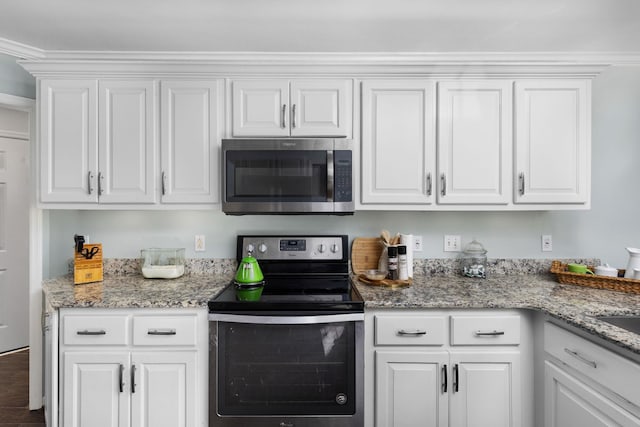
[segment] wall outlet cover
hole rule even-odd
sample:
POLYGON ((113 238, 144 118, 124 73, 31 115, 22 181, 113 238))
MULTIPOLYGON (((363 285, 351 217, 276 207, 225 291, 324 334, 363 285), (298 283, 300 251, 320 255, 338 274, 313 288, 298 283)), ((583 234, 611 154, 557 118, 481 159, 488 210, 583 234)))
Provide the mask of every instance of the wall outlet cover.
POLYGON ((205 251, 206 246, 205 241, 205 236, 203 235, 195 235, 194 244, 194 248, 196 252, 200 252, 205 251))

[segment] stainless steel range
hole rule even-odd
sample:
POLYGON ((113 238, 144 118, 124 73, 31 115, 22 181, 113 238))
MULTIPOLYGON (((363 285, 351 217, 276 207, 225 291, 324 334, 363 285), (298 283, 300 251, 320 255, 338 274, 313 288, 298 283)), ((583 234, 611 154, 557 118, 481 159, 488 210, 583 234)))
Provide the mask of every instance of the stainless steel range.
POLYGON ((252 251, 260 265, 266 281, 260 301, 238 301, 233 283, 209 302, 210 336, 210 426, 279 427, 363 427, 363 334, 364 302, 349 280, 348 251, 348 237, 343 235, 317 236, 237 236, 237 260, 241 260, 247 251, 252 251))

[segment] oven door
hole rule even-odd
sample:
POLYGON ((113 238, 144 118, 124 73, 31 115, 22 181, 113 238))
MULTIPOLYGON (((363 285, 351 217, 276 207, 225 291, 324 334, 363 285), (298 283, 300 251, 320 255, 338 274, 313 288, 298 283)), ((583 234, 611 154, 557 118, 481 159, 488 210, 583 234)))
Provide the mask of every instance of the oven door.
POLYGON ((305 316, 260 316, 211 313, 210 318, 211 351, 210 356, 210 426, 217 426, 316 426, 363 426, 363 313, 305 316))

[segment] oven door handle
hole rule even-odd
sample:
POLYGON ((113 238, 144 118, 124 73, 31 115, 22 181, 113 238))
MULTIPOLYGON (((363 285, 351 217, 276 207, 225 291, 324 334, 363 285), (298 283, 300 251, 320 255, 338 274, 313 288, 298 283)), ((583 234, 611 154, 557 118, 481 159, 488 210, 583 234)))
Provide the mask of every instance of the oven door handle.
POLYGON ((283 324, 287 325, 333 323, 355 321, 364 321, 364 313, 355 313, 305 316, 306 315, 273 316, 239 315, 233 314, 209 313, 208 317, 209 321, 213 321, 237 323, 260 324, 283 324))

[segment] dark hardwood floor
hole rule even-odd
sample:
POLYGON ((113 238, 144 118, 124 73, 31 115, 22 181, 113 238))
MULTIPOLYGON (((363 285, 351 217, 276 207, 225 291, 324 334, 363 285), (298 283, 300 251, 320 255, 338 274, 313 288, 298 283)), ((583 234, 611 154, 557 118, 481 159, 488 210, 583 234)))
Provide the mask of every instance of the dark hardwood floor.
POLYGON ((0 427, 45 427, 44 416, 43 410, 31 411, 28 408, 28 378, 29 354, 28 349, 17 352, 8 354, 0 354, 0 427))

